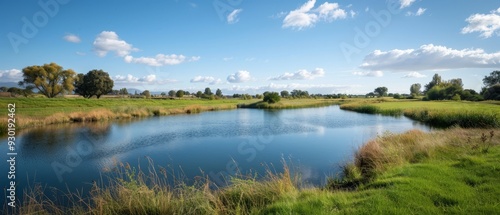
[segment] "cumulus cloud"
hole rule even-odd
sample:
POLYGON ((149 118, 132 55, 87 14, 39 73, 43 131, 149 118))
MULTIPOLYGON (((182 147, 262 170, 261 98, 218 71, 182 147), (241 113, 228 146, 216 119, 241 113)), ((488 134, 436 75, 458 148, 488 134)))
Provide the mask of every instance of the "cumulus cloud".
POLYGON ((282 28, 292 28, 301 30, 306 27, 312 27, 316 22, 321 21, 328 21, 330 22, 337 19, 345 19, 347 16, 347 12, 343 9, 340 8, 338 3, 332 3, 326 2, 322 4, 318 7, 314 9, 314 6, 317 0, 309 0, 304 4, 298 8, 289 12, 284 18, 282 28))
POLYGON ((400 0, 400 9, 408 7, 416 1, 414 0, 400 0))
POLYGON ((130 54, 133 51, 137 51, 137 49, 135 48, 130 44, 125 41, 120 39, 118 35, 115 32, 111 31, 102 31, 96 38, 93 43, 94 49, 94 50, 98 56, 102 57, 106 56, 108 52, 115 52, 118 56, 123 57, 130 54))
POLYGON ((249 72, 247 71, 241 70, 243 71, 239 71, 236 73, 232 74, 227 77, 227 81, 231 83, 238 83, 247 82, 251 80, 251 76, 249 72))
POLYGON ((186 56, 182 55, 170 54, 172 55, 170 55, 159 54, 154 57, 140 57, 136 58, 129 55, 128 55, 124 57, 125 62, 130 63, 134 63, 145 64, 151 66, 177 65, 186 61, 191 62, 196 61, 200 59, 198 56, 195 56, 190 58, 186 58, 186 56))
POLYGON ((419 9, 415 12, 407 12, 407 14, 405 15, 410 16, 420 16, 424 14, 427 9, 425 8, 417 8, 419 9))
POLYGON ((9 82, 14 82, 21 81, 22 79, 22 71, 17 69, 12 69, 8 70, 0 70, 0 78, 2 81, 9 82))
POLYGON ((166 79, 160 80, 162 79, 157 79, 156 75, 152 74, 138 78, 130 74, 129 74, 125 76, 120 75, 116 75, 113 79, 117 84, 138 85, 160 84, 173 83, 178 81, 176 80, 166 79))
POLYGON ((495 34, 498 36, 500 35, 500 7, 496 10, 492 11, 488 14, 474 14, 470 16, 465 20, 468 24, 467 26, 462 29, 461 33, 464 34, 476 32, 479 32, 481 37, 488 38, 495 34))
POLYGON ((153 57, 134 57, 130 54, 134 51, 138 51, 138 49, 133 47, 132 45, 121 39, 119 37, 115 32, 111 31, 102 31, 96 38, 93 44, 94 50, 98 56, 102 57, 106 56, 108 52, 115 52, 117 56, 123 57, 124 61, 128 63, 134 63, 143 64, 151 66, 155 66, 176 65, 185 62, 190 62, 197 61, 201 58, 198 56, 187 57, 183 55, 171 54, 158 54, 153 57))
POLYGON ((274 77, 269 80, 311 80, 319 77, 323 77, 325 73, 323 68, 316 68, 316 69, 310 72, 306 70, 300 70, 294 73, 285 73, 282 75, 275 77, 274 77))
POLYGON ((77 36, 73 34, 68 34, 64 36, 63 39, 69 42, 76 43, 80 43, 81 41, 81 39, 77 36))
POLYGON ((428 76, 422 74, 418 72, 411 72, 402 77, 405 78, 424 78, 428 76))
POLYGON ((233 24, 238 22, 239 20, 238 16, 242 11, 242 9, 236 9, 232 11, 227 17, 227 21, 229 24, 233 24))
POLYGON ((359 71, 355 71, 351 74, 355 75, 369 77, 382 77, 384 75, 382 71, 367 71, 363 72, 359 71))
POLYGON ((217 79, 211 76, 196 76, 189 81, 192 83, 207 83, 211 85, 213 85, 217 84, 222 83, 221 79, 217 79))
POLYGON ((402 50, 396 49, 388 51, 384 51, 376 50, 365 57, 362 64, 361 63, 360 68, 372 71, 388 70, 397 72, 406 71, 443 70, 450 69, 473 68, 497 68, 500 63, 500 52, 488 53, 481 49, 466 49, 458 50, 442 46, 430 44, 424 45, 417 49, 410 49, 402 50))

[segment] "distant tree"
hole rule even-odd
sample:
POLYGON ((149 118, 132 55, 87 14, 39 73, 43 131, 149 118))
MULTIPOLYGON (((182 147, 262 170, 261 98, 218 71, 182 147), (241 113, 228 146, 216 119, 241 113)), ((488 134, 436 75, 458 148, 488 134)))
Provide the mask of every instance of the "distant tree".
POLYGON ((122 88, 119 90, 119 94, 122 95, 128 95, 129 94, 127 89, 126 88, 122 88))
POLYGON ((286 98, 290 96, 290 93, 288 91, 284 90, 280 92, 281 96, 281 97, 286 98))
POLYGON ((159 95, 164 96, 168 95, 164 92, 163 92, 159 95))
POLYGON ((90 70, 87 74, 83 75, 84 74, 79 74, 75 80, 75 93, 79 94, 86 98, 89 98, 95 95, 99 99, 103 95, 107 94, 111 92, 114 85, 114 81, 110 78, 108 73, 101 70, 90 70))
POLYGON ((200 98, 204 95, 203 94, 201 91, 197 91, 196 96, 196 97, 200 98))
POLYGON ((426 93, 435 86, 437 86, 441 84, 442 80, 441 81, 441 76, 440 76, 437 74, 435 74, 432 79, 431 82, 430 82, 423 87, 425 87, 424 92, 425 93, 426 93))
POLYGON ((218 97, 222 97, 222 91, 219 89, 217 89, 216 92, 216 96, 218 97))
POLYGON ((184 91, 182 90, 178 90, 176 93, 176 97, 181 98, 184 96, 184 91))
POLYGON ((142 92, 141 95, 144 95, 147 99, 151 98, 151 94, 149 90, 146 90, 142 92))
POLYGON ((411 95, 415 94, 416 95, 420 95, 421 88, 421 84, 417 83, 413 84, 412 84, 410 88, 410 93, 411 95))
POLYGON ((281 98, 279 94, 276 92, 265 92, 264 95, 263 101, 266 102, 270 103, 268 104, 275 103, 279 102, 281 98))
POLYGON ((458 101, 462 100, 461 99, 461 98, 459 94, 454 94, 456 95, 452 96, 451 100, 458 101))
POLYGON ((290 94, 292 97, 297 98, 308 98, 309 96, 309 95, 308 91, 296 90, 295 88, 290 94))
POLYGON ((204 94, 207 95, 212 95, 211 89, 208 87, 206 89, 205 87, 204 94))
POLYGON ((400 99, 403 97, 398 93, 396 93, 392 95, 394 99, 400 99))
POLYGON ((388 91, 387 87, 379 87, 375 89, 374 92, 374 93, 378 95, 378 97, 381 97, 386 96, 388 91))
POLYGON ((184 95, 190 95, 190 92, 188 91, 184 91, 184 95))
POLYGON ((35 87, 42 94, 49 98, 57 97, 57 95, 71 92, 74 88, 74 78, 76 74, 73 70, 69 69, 65 70, 60 66, 55 63, 51 63, 49 64, 45 64, 41 66, 36 65, 23 68, 23 81, 18 82, 20 86, 31 86, 33 90, 35 87))
POLYGON ((234 98, 238 98, 243 96, 240 94, 233 94, 232 98, 233 97, 234 98))
POLYGON ((168 93, 169 96, 171 97, 175 97, 176 95, 176 91, 174 90, 170 90, 168 93))
POLYGON ((257 94, 254 96, 258 99, 263 99, 264 96, 261 94, 257 94))
POLYGON ((0 87, 0 92, 7 92, 8 88, 4 86, 0 87))
POLYGON ((366 96, 368 98, 373 97, 371 98, 375 97, 375 93, 371 92, 369 93, 367 93, 366 96))
POLYGON ((500 70, 495 71, 491 72, 489 76, 485 76, 483 80, 484 85, 487 87, 491 87, 495 85, 500 84, 500 70))

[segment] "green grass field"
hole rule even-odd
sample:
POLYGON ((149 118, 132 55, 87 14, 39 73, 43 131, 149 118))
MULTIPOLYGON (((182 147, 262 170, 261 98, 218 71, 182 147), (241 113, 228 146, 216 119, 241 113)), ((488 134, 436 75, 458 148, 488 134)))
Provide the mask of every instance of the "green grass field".
POLYGON ((479 127, 488 128, 496 128, 500 127, 500 102, 496 101, 475 102, 461 101, 426 101, 383 99, 364 99, 346 103, 341 105, 340 108, 346 110, 350 110, 363 113, 388 115, 397 116, 403 115, 418 121, 424 122, 437 127, 448 127, 456 125, 463 127, 470 127, 475 128, 479 127))

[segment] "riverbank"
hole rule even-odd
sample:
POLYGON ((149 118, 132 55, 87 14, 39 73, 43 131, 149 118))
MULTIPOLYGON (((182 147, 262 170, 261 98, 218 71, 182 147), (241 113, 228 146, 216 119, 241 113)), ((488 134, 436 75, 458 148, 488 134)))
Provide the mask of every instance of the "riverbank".
MULTIPOLYGON (((180 114, 192 114, 206 111, 227 110, 246 107, 251 109, 256 103, 261 108, 261 100, 255 99, 251 100, 231 99, 210 100, 202 99, 134 99, 111 98, 95 99, 71 98, 0 98, 0 106, 7 107, 8 104, 16 104, 16 110, 15 114, 16 122, 16 130, 19 131, 22 129, 62 123, 97 122, 123 119, 180 114)), ((343 101, 339 100, 312 99, 283 99, 282 102, 275 104, 264 106, 268 109, 275 109, 317 107, 338 104, 343 101)), ((7 120, 8 110, 5 108, 0 110, 0 136, 4 135, 7 130, 7 120)))
POLYGON ((114 175, 114 182, 106 185, 95 185, 90 198, 86 199, 79 198, 77 194, 70 194, 69 207, 60 207, 57 202, 49 201, 41 188, 35 188, 24 197, 26 201, 20 208, 22 214, 40 213, 55 214, 235 214, 436 214, 449 213, 472 214, 495 214, 500 212, 500 186, 500 129, 471 129, 453 128, 426 133, 414 130, 401 134, 386 134, 368 142, 358 150, 352 163, 345 164, 343 178, 329 181, 326 187, 304 188, 300 186, 300 175, 289 174, 292 167, 285 166, 285 171, 281 173, 270 172, 261 180, 242 176, 230 179, 233 184, 217 189, 210 189, 212 183, 202 176, 196 179, 195 185, 187 185, 180 181, 176 187, 166 186, 165 180, 169 176, 166 170, 158 167, 142 172, 126 164, 118 165, 114 175))
POLYGON ((405 116, 418 121, 430 124, 432 126, 445 128, 452 126, 459 126, 465 128, 500 128, 500 102, 496 101, 475 102, 461 101, 429 101, 382 99, 365 99, 351 102, 340 105, 340 109, 353 111, 361 113, 389 115, 392 116, 405 116))

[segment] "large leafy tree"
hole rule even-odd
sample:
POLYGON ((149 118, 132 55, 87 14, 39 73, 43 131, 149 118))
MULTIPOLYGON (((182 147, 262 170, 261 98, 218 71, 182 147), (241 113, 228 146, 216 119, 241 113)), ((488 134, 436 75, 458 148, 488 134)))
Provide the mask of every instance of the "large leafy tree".
POLYGON ((79 94, 86 98, 90 98, 95 95, 98 98, 112 91, 114 84, 113 80, 110 78, 108 73, 101 70, 93 70, 88 72, 88 73, 84 75, 79 73, 75 81, 75 93, 79 94))
POLYGON ((410 94, 413 95, 413 94, 418 95, 420 94, 421 86, 421 84, 417 83, 413 84, 412 84, 410 88, 410 94))
POLYGON ((279 94, 280 93, 274 92, 265 92, 264 95, 263 101, 266 102, 270 103, 268 104, 275 103, 279 102, 281 98, 279 94))
POLYGON ((377 93, 379 97, 382 97, 387 95, 388 89, 387 87, 379 87, 375 89, 374 92, 376 95, 377 93))
POLYGON ((435 86, 439 86, 442 82, 441 76, 440 76, 437 74, 435 74, 432 79, 432 81, 425 85, 424 93, 426 93, 435 86))
POLYGON ((73 82, 76 74, 73 70, 69 69, 66 70, 62 67, 55 63, 51 63, 49 64, 45 64, 41 66, 36 65, 23 68, 23 81, 18 82, 20 86, 26 86, 26 88, 36 88, 42 94, 50 98, 56 97, 57 95, 71 92, 74 88, 73 82))
POLYGON ((485 76, 483 80, 483 84, 484 83, 486 87, 491 87, 495 85, 500 84, 500 70, 495 71, 491 72, 489 76, 485 76))

